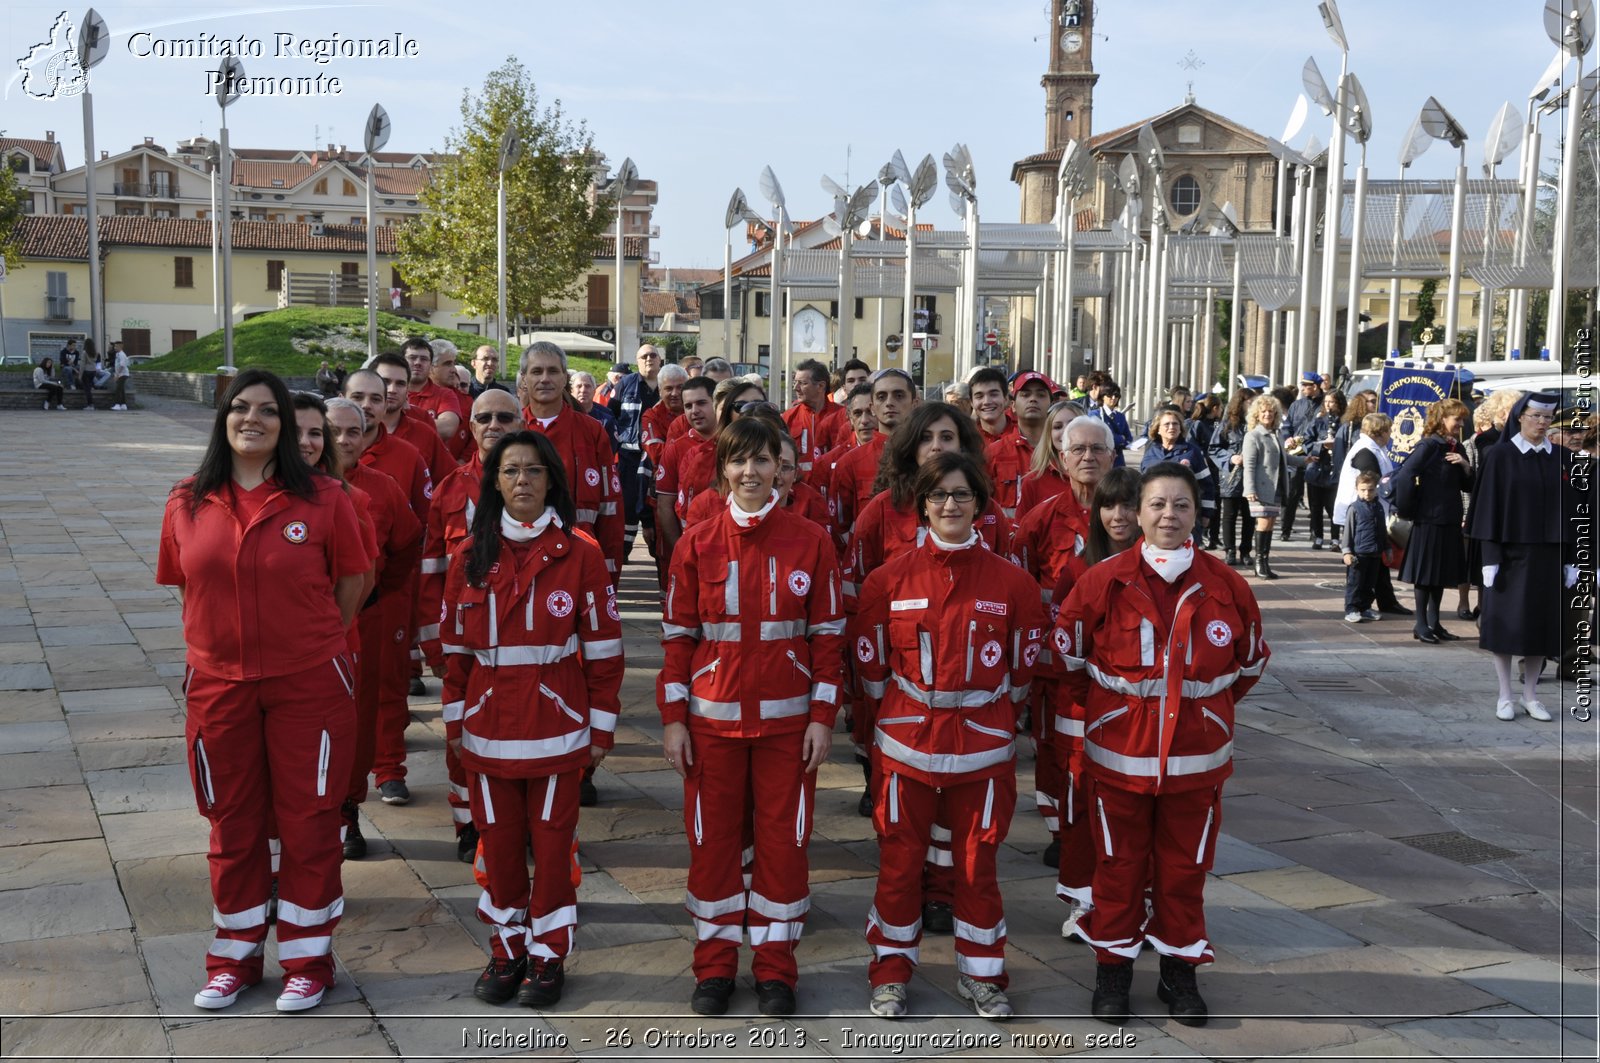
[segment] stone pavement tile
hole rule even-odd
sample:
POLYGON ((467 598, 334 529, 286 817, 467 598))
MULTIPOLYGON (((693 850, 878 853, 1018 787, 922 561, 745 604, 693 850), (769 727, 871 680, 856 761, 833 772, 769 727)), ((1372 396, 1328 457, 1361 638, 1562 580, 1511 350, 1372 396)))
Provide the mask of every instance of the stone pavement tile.
POLYGON ((0 789, 71 784, 78 784, 84 782, 77 759, 70 749, 43 752, 0 755, 0 789))
POLYGON ((38 644, 40 640, 39 628, 34 623, 23 623, 25 624, 0 626, 0 644, 10 645, 25 644, 38 644))
POLYGON ((653 835, 635 838, 582 843, 586 855, 599 866, 604 867, 623 888, 636 895, 661 890, 682 890, 686 884, 689 853, 687 841, 682 836, 653 835))
POLYGON ((0 724, 0 755, 29 754, 50 751, 70 751, 71 746, 66 724, 58 716, 38 721, 0 724))
MULTIPOLYGON (((165 1016, 170 1029, 193 1021, 210 1019, 214 1013, 194 1007, 193 996, 205 982, 205 953, 215 935, 213 930, 139 939, 140 946, 158 1010, 165 1016)), ((242 993, 238 1001, 225 1012, 228 1018, 277 1016, 275 1000, 282 987, 282 970, 277 960, 276 944, 269 929, 262 983, 242 993)), ((365 1013, 349 971, 342 966, 338 952, 339 937, 335 931, 336 985, 326 995, 318 1013, 350 1014, 365 1013)), ((239 1045, 248 1043, 241 1037, 239 1045)))
POLYGON ((187 750, 186 744, 181 734, 167 738, 145 739, 132 739, 121 742, 89 742, 79 746, 79 760, 84 771, 94 771, 185 762, 187 750))
POLYGON ((1269 795, 1231 795, 1224 792, 1223 823, 1234 837, 1259 845, 1292 839, 1311 838, 1343 832, 1348 829, 1344 824, 1269 795))
POLYGON ((149 1006, 150 994, 132 931, 123 929, 46 939, 0 943, 0 971, 5 971, 4 1011, 25 1016, 58 1012, 64 1001, 81 1010, 128 1003, 149 1006))
POLYGON ((1508 1005, 1483 1010, 1474 1014, 1448 1016, 1395 1024, 1389 1027, 1390 1032, 1422 1050, 1447 1058, 1499 1058, 1508 1059, 1535 1058, 1572 1060, 1596 1058, 1597 1046, 1593 1040, 1584 1038, 1550 1020, 1508 1005))
POLYGON ((176 628, 150 628, 138 630, 135 634, 137 642, 146 652, 165 650, 182 649, 186 647, 182 631, 176 628))
POLYGON ((207 857, 203 852, 117 861, 116 873, 140 938, 145 939, 205 930, 212 925, 212 900, 207 857))
POLYGON ((0 725, 19 723, 44 722, 60 722, 62 713, 58 696, 52 689, 43 691, 9 692, 0 701, 0 725))
POLYGON ((1426 833, 1444 833, 1457 829, 1453 823, 1416 798, 1404 799, 1382 799, 1368 803, 1333 806, 1317 806, 1318 813, 1354 828, 1389 838, 1407 837, 1426 833))
POLYGON ((99 837, 101 832, 86 787, 82 785, 66 785, 0 791, 0 848, 40 843, 99 837))
POLYGON ((1596 1019, 1595 1014, 1596 980, 1544 960, 1533 958, 1521 958, 1489 966, 1457 972, 1457 978, 1532 1013, 1555 1019, 1571 1031, 1592 1042, 1596 1037, 1596 1019))
POLYGON ((108 711, 70 714, 66 719, 73 743, 81 750, 86 746, 108 742, 125 742, 166 738, 182 738, 185 731, 185 721, 183 711, 174 707, 163 710, 146 709, 127 712, 108 711))
POLYGON ((360 978, 377 973, 394 976, 429 975, 444 972, 480 970, 486 961, 485 954, 462 927, 452 921, 348 934, 341 927, 334 933, 334 950, 341 963, 360 978))
POLYGON ((139 630, 151 628, 182 628, 182 617, 181 608, 175 608, 153 611, 146 610, 136 611, 126 611, 121 614, 123 622, 132 630, 139 630))
POLYGON ((450 921, 451 916, 447 908, 418 878, 414 870, 405 861, 392 857, 344 862, 341 870, 346 908, 338 930, 341 935, 400 929, 450 921))
MULTIPOLYGON (((686 1004, 694 986, 691 971, 692 945, 681 938, 665 938, 614 947, 582 950, 571 954, 565 967, 575 990, 560 1003, 564 1011, 619 1015, 648 1014, 690 1015, 686 1004), (584 988, 577 988, 580 978, 584 988)), ((743 994, 735 999, 734 1009, 742 1014, 743 994)), ((741 965, 748 969, 748 948, 741 955, 741 965)), ((752 993, 746 1005, 751 1013, 756 1009, 752 993)), ((475 964, 481 969, 485 960, 480 955, 475 964)))
POLYGON ((69 627, 40 627, 39 637, 42 644, 47 647, 96 647, 135 642, 134 637, 125 624, 119 622, 112 624, 102 624, 76 623, 69 627))
MULTIPOLYGON (((656 911, 644 905, 605 871, 586 871, 578 889, 579 921, 576 937, 576 947, 585 950, 610 949, 642 942, 680 938, 680 928, 663 921, 656 911)), ((471 903, 476 907, 476 896, 471 903)))
POLYGON ((209 848, 209 823, 200 815, 192 802, 182 809, 101 815, 100 820, 106 846, 115 860, 119 862, 160 857, 206 853, 209 848))
POLYGON ((26 690, 49 690, 53 685, 51 669, 46 663, 17 663, 0 665, 0 691, 26 690))
POLYGON ((70 883, 58 883, 45 888, 16 889, 0 892, 0 941, 72 937, 94 932, 125 929, 133 925, 116 879, 107 873, 70 883))
POLYGON ((1377 900, 1377 895, 1352 884, 1306 867, 1292 866, 1230 875, 1231 882, 1296 909, 1311 910, 1377 900))
MULTIPOLYGON (((408 843, 404 856, 406 863, 430 890, 436 891, 475 883, 472 867, 457 858, 454 839, 450 836, 451 828, 446 824, 442 824, 435 832, 437 839, 424 844, 408 843)), ((376 856, 381 850, 377 846, 389 843, 375 840, 372 831, 366 831, 371 851, 376 856)))
POLYGON ((578 833, 581 844, 649 835, 676 834, 681 836, 683 829, 682 812, 662 809, 644 796, 622 796, 620 787, 616 799, 603 799, 599 806, 581 809, 578 833))
MULTIPOLYGON (((850 849, 824 838, 813 836, 809 845, 809 881, 814 884, 854 878, 876 878, 877 866, 865 862, 850 849)), ((680 840, 686 862, 688 854, 686 841, 680 840)))
POLYGON ((1339 806, 1388 800, 1391 795, 1348 785, 1319 770, 1305 770, 1302 765, 1267 756, 1241 762, 1237 767, 1236 776, 1242 784, 1258 794, 1290 796, 1299 807, 1319 810, 1324 806, 1339 806))
POLYGON ((22 891, 107 878, 114 876, 105 844, 99 839, 83 839, 10 847, 0 861, 0 891, 22 891))
POLYGON ((1330 1045, 1308 1051, 1301 1054, 1310 1057, 1352 1060, 1436 1059, 1433 1054, 1422 1051, 1415 1043, 1385 1029, 1381 1031, 1373 1031, 1374 1035, 1351 1044, 1330 1045))
MULTIPOLYGON (((35 637, 24 642, 0 643, 0 666, 9 667, 44 663, 44 650, 35 637)), ((46 687, 28 687, 22 689, 52 692, 46 687)))
POLYGON ((1361 946, 1361 941, 1316 918, 1236 885, 1231 879, 1212 879, 1207 881, 1205 893, 1205 913, 1209 938, 1216 947, 1226 950, 1248 965, 1257 966, 1295 957, 1312 956, 1335 950, 1361 946))
POLYGON ((193 785, 187 763, 175 763, 91 771, 86 774, 86 780, 100 814, 173 810, 192 807, 195 801, 193 785))
POLYGON ((595 783, 605 801, 607 794, 627 794, 631 788, 653 801, 659 807, 681 813, 684 806, 683 781, 673 769, 659 768, 653 771, 637 771, 622 775, 611 775, 603 763, 596 773, 595 783))
MULTIPOLYGON (((238 1002, 224 1016, 200 1019, 190 1024, 170 1027, 168 1032, 174 1056, 181 1058, 236 1058, 241 1048, 248 1047, 252 1057, 314 1056, 325 1059, 394 1058, 394 1052, 378 1025, 361 1004, 351 1003, 340 1006, 329 1003, 331 993, 315 1011, 316 1019, 305 1021, 275 1014, 256 1017, 237 1017, 238 1002)), ((240 1003, 250 996, 258 996, 272 1005, 279 987, 276 982, 259 986, 240 997, 240 1003)), ((195 1012, 191 1002, 188 1011, 195 1012)))
POLYGON ((148 1017, 148 1004, 120 1004, 112 1006, 39 1017, 8 1019, 0 1024, 0 1043, 5 1044, 6 1055, 21 1058, 99 1059, 162 1058, 169 1054, 166 1032, 159 1017, 148 1017))
POLYGON ((152 685, 148 686, 125 686, 120 688, 77 691, 61 694, 61 703, 64 711, 70 715, 109 713, 122 713, 153 710, 172 710, 178 706, 170 691, 164 686, 152 685))
POLYGON ((1457 1013, 1497 1005, 1497 994, 1478 989, 1457 977, 1445 977, 1419 962, 1382 946, 1370 945, 1320 954, 1314 957, 1297 957, 1273 962, 1269 967, 1271 975, 1307 988, 1321 1003, 1318 1011, 1365 1017, 1379 1025, 1425 1016, 1457 1013))
POLYGON ((1293 866, 1291 861, 1267 850, 1240 840, 1223 831, 1217 838, 1212 873, 1219 876, 1232 875, 1241 872, 1293 866))
MULTIPOLYGON (((473 970, 426 976, 384 977, 360 975, 362 995, 403 1059, 448 1059, 457 1052, 472 1060, 514 1053, 519 1057, 571 1058, 570 1052, 557 1049, 538 1051, 513 1047, 491 1048, 478 1030, 497 1035, 505 1030, 526 1035, 531 1028, 544 1035, 546 1044, 554 1041, 555 1031, 540 1013, 511 1004, 496 1006, 479 1001, 472 994, 473 983, 482 966, 480 962, 473 970)), ((581 993, 581 985, 569 977, 569 990, 581 993)))
POLYGON ((1527 892, 1527 888, 1410 847, 1366 834, 1343 834, 1315 839, 1277 842, 1272 848, 1304 865, 1324 871, 1398 901, 1426 905, 1527 892))
POLYGON ((1522 955, 1502 941, 1463 928, 1447 920, 1406 905, 1380 900, 1374 903, 1345 906, 1320 912, 1319 919, 1371 944, 1380 945, 1439 972, 1446 973, 1503 962, 1522 955))

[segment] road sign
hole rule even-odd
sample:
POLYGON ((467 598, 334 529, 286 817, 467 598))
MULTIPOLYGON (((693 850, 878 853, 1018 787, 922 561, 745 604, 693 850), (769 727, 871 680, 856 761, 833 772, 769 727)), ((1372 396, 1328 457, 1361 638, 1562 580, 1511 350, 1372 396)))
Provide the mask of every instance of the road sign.
POLYGON ((901 336, 898 334, 891 334, 885 338, 884 342, 885 348, 890 354, 897 353, 902 349, 903 343, 901 336))
POLYGON ((984 333, 984 343, 988 346, 992 346, 998 343, 998 332, 991 330, 984 333))

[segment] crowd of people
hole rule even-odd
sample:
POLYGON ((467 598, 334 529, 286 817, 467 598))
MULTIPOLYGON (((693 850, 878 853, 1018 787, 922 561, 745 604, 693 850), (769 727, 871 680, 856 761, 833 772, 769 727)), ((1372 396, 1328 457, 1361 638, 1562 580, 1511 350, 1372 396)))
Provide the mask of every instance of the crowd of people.
POLYGON ((659 580, 664 663, 655 684, 665 763, 683 778, 695 1013, 725 1013, 746 942, 762 1014, 795 1012, 817 774, 843 715, 866 780, 858 806, 877 834, 881 867, 865 927, 869 1011, 885 1019, 906 1016, 923 933, 954 933, 959 996, 989 1020, 1007 1020, 1006 925, 995 866, 1018 800, 1017 736, 1037 746, 1033 800, 1048 830, 1065 935, 1089 944, 1097 967, 1092 1014, 1117 1025, 1130 1019, 1133 963, 1147 947, 1160 956, 1156 993, 1179 1023, 1208 1021, 1195 970, 1213 960, 1202 906, 1232 760, 1235 704, 1259 679, 1271 651, 1244 564, 1269 581, 1273 531, 1288 539, 1302 498, 1310 508, 1313 549, 1337 543, 1351 577, 1345 619, 1399 610, 1386 565, 1394 505, 1414 513, 1400 578, 1416 586, 1418 639, 1437 642, 1442 591, 1479 583, 1484 646, 1496 655, 1501 703, 1549 719, 1532 692, 1553 634, 1519 621, 1540 587, 1570 563, 1546 494, 1563 472, 1546 439, 1551 401, 1530 395, 1503 412, 1499 439, 1459 440, 1466 408, 1441 403, 1415 456, 1397 471, 1383 448, 1388 424, 1363 395, 1344 407, 1309 376, 1293 399, 1241 390, 1226 402, 1174 388, 1136 448, 1115 382, 1097 372, 1064 389, 1040 373, 984 369, 934 403, 900 370, 800 362, 787 408, 721 358, 667 364, 650 344, 599 384, 550 342, 530 345, 506 384, 493 346, 477 350, 470 374, 447 343, 416 338, 338 381, 338 395, 293 394, 270 372, 244 369, 223 394, 201 468, 172 491, 162 530, 158 581, 179 588, 189 649, 187 738, 197 804, 212 826, 210 862, 217 931, 196 1005, 223 1009, 263 977, 263 944, 275 918, 285 1011, 315 1007, 333 981, 331 936, 344 908, 339 863, 367 855, 358 812, 371 786, 387 804, 406 804, 406 701, 426 669, 441 679, 450 803, 460 859, 473 865, 492 953, 473 990, 481 1000, 546 1008, 560 1001, 575 928, 578 808, 600 801, 593 772, 614 744, 625 667, 616 581, 641 534, 659 580), (1524 657, 1524 698, 1510 693, 1512 657, 1524 657), (1388 500, 1409 469, 1417 497, 1388 500))
POLYGON ((47 356, 34 366, 32 374, 33 389, 44 395, 43 410, 65 410, 65 392, 81 391, 84 410, 94 410, 94 389, 111 389, 111 411, 127 412, 127 389, 131 371, 131 361, 120 340, 112 341, 109 359, 99 354, 92 339, 86 340, 84 348, 80 349, 76 338, 70 338, 55 358, 47 356))

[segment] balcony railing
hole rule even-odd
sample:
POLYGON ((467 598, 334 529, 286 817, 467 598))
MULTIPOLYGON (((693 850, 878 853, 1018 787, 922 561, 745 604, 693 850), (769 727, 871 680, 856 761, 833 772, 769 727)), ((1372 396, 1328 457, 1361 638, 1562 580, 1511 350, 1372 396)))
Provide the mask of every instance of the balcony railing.
POLYGON ((69 323, 73 321, 73 309, 75 301, 74 297, 66 296, 46 295, 46 319, 51 322, 64 323, 69 323))
POLYGON ((124 182, 118 181, 113 184, 113 194, 117 196, 164 199, 178 199, 178 190, 175 182, 124 182))
POLYGON ((549 312, 541 316, 529 319, 529 323, 539 327, 569 328, 573 327, 596 328, 613 328, 612 316, 614 307, 588 309, 581 307, 571 307, 549 312))

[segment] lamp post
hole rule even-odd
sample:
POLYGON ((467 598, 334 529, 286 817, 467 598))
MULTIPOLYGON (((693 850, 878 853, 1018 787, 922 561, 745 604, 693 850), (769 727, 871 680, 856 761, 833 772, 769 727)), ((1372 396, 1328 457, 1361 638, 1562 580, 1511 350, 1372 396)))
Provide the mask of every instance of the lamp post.
MULTIPOLYGON (((391 132, 391 122, 382 105, 374 105, 366 121, 364 139, 366 159, 366 240, 368 282, 367 288, 368 360, 374 359, 378 353, 377 330, 376 233, 375 223, 374 162, 373 155, 387 143, 391 132)), ((503 286, 504 259, 500 263, 503 286)), ((504 309, 502 298, 502 314, 504 309)))
POLYGON ((783 241, 787 229, 785 201, 781 187, 769 164, 764 168, 760 177, 761 192, 771 205, 774 213, 771 268, 769 275, 769 382, 781 395, 792 377, 788 345, 784 340, 785 322, 781 284, 783 241), (770 375, 780 360, 781 349, 782 377, 774 382, 770 375))
MULTIPOLYGON (((1335 0, 1323 0, 1317 6, 1329 36, 1340 49, 1341 60, 1337 94, 1332 102, 1333 134, 1330 150, 1323 232, 1323 251, 1318 323, 1318 358, 1314 367, 1319 371, 1333 372, 1335 339, 1337 317, 1336 288, 1339 243, 1338 234, 1342 206, 1346 133, 1349 127, 1349 111, 1353 101, 1347 85, 1349 50, 1335 0)), ((1308 60, 1307 75, 1315 71, 1314 60, 1308 60)), ((1357 298, 1353 289, 1348 296, 1353 304, 1357 298)))
POLYGON ((617 173, 607 187, 616 193, 616 205, 617 211, 615 240, 616 310, 615 354, 620 356, 625 346, 623 327, 624 303, 623 279, 624 263, 623 210, 624 201, 636 188, 638 181, 638 170, 630 156, 623 160, 617 173))
POLYGON ((1561 360, 1565 347, 1565 320, 1567 281, 1571 259, 1571 213, 1577 175, 1577 160, 1581 150, 1580 122, 1589 90, 1583 80, 1583 60, 1595 38, 1595 14, 1592 0, 1570 0, 1566 4, 1550 1, 1545 6, 1545 29, 1554 43, 1577 62, 1576 71, 1566 92, 1567 119, 1560 169, 1552 262, 1552 281, 1545 346, 1556 360, 1561 360))
POLYGON ((501 364, 506 364, 508 343, 507 267, 507 174, 519 163, 523 150, 523 142, 515 129, 508 129, 503 133, 498 161, 497 212, 497 264, 498 274, 497 297, 498 332, 501 364))
POLYGON ((1461 246, 1463 239, 1466 175, 1466 158, 1465 147, 1468 137, 1463 127, 1431 95, 1423 106, 1419 120, 1424 131, 1435 139, 1446 140, 1460 152, 1454 181, 1447 295, 1445 345, 1448 357, 1453 361, 1459 320, 1459 295, 1462 263, 1461 246))
POLYGON ((969 149, 959 142, 943 158, 946 185, 952 195, 952 207, 960 206, 968 247, 962 259, 962 274, 953 368, 954 379, 960 380, 975 363, 980 324, 977 317, 977 270, 979 251, 979 229, 974 167, 969 149))
POLYGON ((240 94, 239 85, 244 75, 243 66, 237 57, 230 55, 224 59, 217 73, 217 96, 221 113, 219 137, 219 158, 221 166, 222 211, 221 223, 222 261, 222 304, 224 343, 224 363, 220 372, 235 374, 233 333, 231 207, 229 201, 231 193, 231 159, 226 118, 227 108, 240 94))
POLYGON ((732 229, 742 221, 749 210, 745 195, 741 188, 736 188, 731 196, 725 215, 725 246, 723 280, 723 357, 731 361, 743 360, 731 358, 731 297, 732 229))
POLYGON ((82 109, 86 162, 85 174, 87 242, 90 300, 90 330, 96 351, 105 354, 105 324, 103 320, 96 191, 97 178, 92 93, 89 89, 89 71, 107 57, 110 45, 109 29, 103 18, 91 7, 85 15, 79 27, 77 61, 83 73, 85 89, 82 93, 82 109))
MULTIPOLYGON (((1494 292, 1488 285, 1488 272, 1493 244, 1491 235, 1498 237, 1498 198, 1494 190, 1498 165, 1519 141, 1521 131, 1517 126, 1518 116, 1514 107, 1507 101, 1492 121, 1485 142, 1484 173, 1490 184, 1483 233, 1482 263, 1485 269, 1479 308, 1476 360, 1485 362, 1492 352, 1493 311, 1494 292)), ((1510 333, 1508 329, 1506 350, 1510 350, 1510 333)), ((1508 325, 1511 316, 1508 297, 1508 325)))
POLYGON ((210 216, 213 316, 217 328, 221 327, 220 313, 221 303, 220 299, 219 210, 219 193, 218 184, 219 162, 219 145, 213 141, 207 148, 206 155, 209 171, 210 197, 210 216))
MULTIPOLYGON (((902 325, 905 348, 909 352, 912 348, 912 337, 914 328, 916 211, 930 199, 937 180, 937 171, 931 155, 925 155, 907 183, 908 208, 906 218, 904 297, 902 325)), ((926 369, 927 351, 924 347, 923 356, 924 373, 926 369)), ((912 359, 908 353, 908 367, 912 359)))
POLYGON ((1370 106, 1359 80, 1351 72, 1342 80, 1341 91, 1345 101, 1345 129, 1361 147, 1354 194, 1346 324, 1345 366, 1354 372, 1359 350, 1360 298, 1362 283, 1362 258, 1368 173, 1367 162, 1367 147, 1372 131, 1370 106))
POLYGON ((1071 334, 1070 324, 1074 297, 1073 288, 1073 276, 1075 268, 1076 234, 1075 202, 1085 189, 1085 154, 1076 140, 1069 140, 1065 146, 1057 177, 1057 224, 1065 246, 1061 303, 1057 313, 1065 315, 1067 326, 1059 330, 1060 341, 1055 350, 1056 380, 1060 380, 1071 372, 1070 342, 1071 334))

